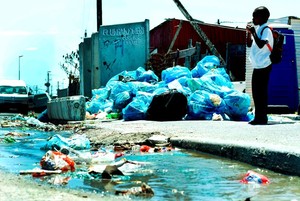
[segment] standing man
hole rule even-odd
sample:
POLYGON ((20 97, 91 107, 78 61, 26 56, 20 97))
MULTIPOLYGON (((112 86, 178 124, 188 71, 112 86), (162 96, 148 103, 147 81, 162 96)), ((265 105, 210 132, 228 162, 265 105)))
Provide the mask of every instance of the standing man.
POLYGON ((249 124, 254 125, 264 125, 268 123, 267 111, 268 105, 268 85, 270 74, 272 68, 272 64, 270 58, 271 52, 267 46, 268 43, 273 49, 273 38, 272 31, 267 26, 267 22, 269 18, 270 14, 269 10, 265 6, 260 6, 254 10, 253 15, 253 24, 247 24, 246 30, 248 35, 247 40, 247 46, 251 47, 250 54, 250 61, 253 67, 252 84, 252 92, 254 103, 255 110, 254 119, 249 122, 249 124))

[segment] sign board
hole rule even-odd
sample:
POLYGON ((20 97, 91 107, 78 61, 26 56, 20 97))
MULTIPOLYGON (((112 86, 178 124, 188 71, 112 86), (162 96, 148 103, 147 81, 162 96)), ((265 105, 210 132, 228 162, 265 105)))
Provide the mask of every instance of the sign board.
POLYGON ((147 61, 149 52, 149 20, 145 20, 144 22, 131 23, 125 24, 112 25, 104 26, 100 26, 99 33, 99 60, 100 74, 99 72, 101 86, 105 86, 109 79, 116 75, 125 70, 130 71, 135 70, 139 67, 144 67, 147 61))

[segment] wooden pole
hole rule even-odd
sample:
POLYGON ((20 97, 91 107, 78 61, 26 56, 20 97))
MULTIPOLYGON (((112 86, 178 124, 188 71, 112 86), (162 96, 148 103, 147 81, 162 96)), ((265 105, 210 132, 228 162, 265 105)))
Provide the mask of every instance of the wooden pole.
POLYGON ((187 19, 193 27, 198 34, 203 40, 213 54, 219 58, 220 60, 221 65, 226 65, 226 63, 222 56, 221 55, 217 50, 215 47, 204 32, 202 30, 199 26, 198 24, 187 11, 184 7, 179 0, 173 0, 179 9, 182 13, 187 19))
POLYGON ((102 0, 97 0, 97 31, 99 31, 100 27, 102 24, 102 0))

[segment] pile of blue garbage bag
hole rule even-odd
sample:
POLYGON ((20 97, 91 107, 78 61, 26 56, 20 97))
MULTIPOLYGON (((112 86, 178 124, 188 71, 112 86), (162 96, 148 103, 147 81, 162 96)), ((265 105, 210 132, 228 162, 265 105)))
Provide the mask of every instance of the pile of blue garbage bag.
POLYGON ((186 67, 180 66, 176 66, 168 68, 162 71, 160 81, 153 71, 140 67, 133 71, 124 71, 113 77, 107 82, 106 86, 101 88, 92 90, 92 97, 90 101, 86 102, 86 111, 91 114, 95 114, 101 111, 106 112, 119 111, 125 121, 134 120, 142 120, 146 119, 147 110, 152 100, 153 96, 163 93, 171 89, 175 89, 185 95, 188 101, 188 111, 184 119, 189 120, 211 120, 214 114, 220 114, 225 120, 244 121, 248 121, 250 117, 248 117, 248 112, 250 105, 250 99, 249 95, 235 89, 225 69, 220 67, 220 61, 215 55, 208 55, 198 62, 196 66, 191 70, 186 67))

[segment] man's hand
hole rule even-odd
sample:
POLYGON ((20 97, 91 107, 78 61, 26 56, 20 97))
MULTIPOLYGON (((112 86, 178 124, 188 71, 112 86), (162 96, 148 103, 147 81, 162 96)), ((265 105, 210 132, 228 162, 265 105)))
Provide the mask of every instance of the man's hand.
POLYGON ((247 24, 246 29, 246 31, 252 34, 255 32, 255 29, 253 25, 251 24, 247 24))

